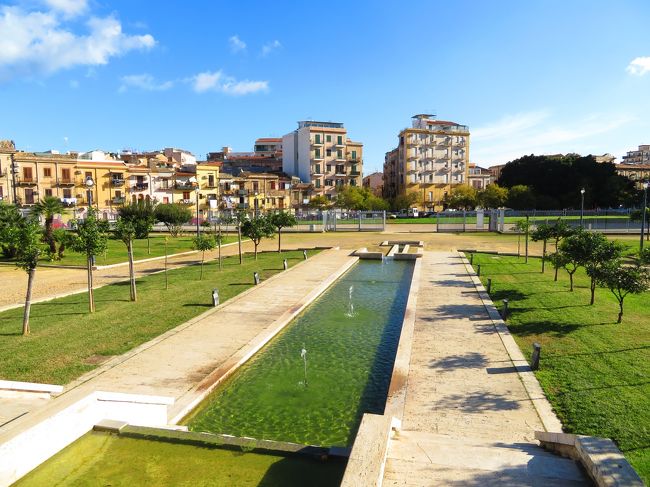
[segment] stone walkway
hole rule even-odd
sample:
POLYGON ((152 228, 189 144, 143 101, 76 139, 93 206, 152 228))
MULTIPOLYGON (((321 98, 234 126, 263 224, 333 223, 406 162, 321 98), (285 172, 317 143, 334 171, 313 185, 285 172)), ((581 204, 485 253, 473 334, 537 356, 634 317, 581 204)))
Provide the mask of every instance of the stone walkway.
POLYGON ((456 253, 426 252, 423 257, 412 350, 402 429, 390 443, 384 477, 384 486, 411 486, 454 485, 471 486, 496 485, 503 486, 552 485, 557 486, 586 485, 583 475, 574 462, 545 452, 534 439, 534 430, 544 430, 539 417, 530 400, 461 260, 456 253))
MULTIPOLYGON (((72 390, 74 396, 93 391, 104 391, 172 397, 176 401, 170 412, 170 419, 181 413, 199 397, 202 390, 208 388, 226 371, 249 356, 275 334, 358 259, 350 256, 350 250, 330 249, 310 258, 306 261, 231 299, 218 308, 207 312, 139 347, 110 361, 66 387, 64 393, 44 407, 54 413, 58 402, 66 403, 66 396, 72 390)), ((28 415, 15 423, 29 419, 28 415)))

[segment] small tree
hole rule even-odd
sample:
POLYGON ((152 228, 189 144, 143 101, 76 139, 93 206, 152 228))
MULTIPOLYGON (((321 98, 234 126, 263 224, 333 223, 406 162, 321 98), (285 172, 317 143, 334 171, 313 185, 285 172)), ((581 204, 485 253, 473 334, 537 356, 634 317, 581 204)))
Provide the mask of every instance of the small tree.
POLYGON ((136 237, 137 234, 134 223, 121 217, 119 217, 116 222, 114 233, 116 237, 124 243, 127 249, 129 265, 130 295, 131 301, 137 301, 137 293, 135 275, 133 252, 133 241, 136 237))
POLYGON ((505 204, 508 196, 508 192, 507 188, 501 188, 498 184, 494 183, 488 185, 486 188, 478 193, 478 203, 485 208, 496 208, 503 207, 505 204))
POLYGON ((515 224, 514 228, 517 233, 518 237, 518 255, 521 255, 520 248, 520 244, 522 232, 525 236, 525 262, 528 263, 528 243, 529 231, 531 226, 530 222, 528 218, 520 220, 518 220, 515 224))
POLYGON ((174 203, 169 204, 161 204, 157 205, 154 212, 156 220, 165 224, 169 232, 172 237, 178 237, 182 229, 182 226, 188 223, 192 217, 192 212, 187 206, 174 203))
POLYGON ((43 239, 48 246, 50 254, 55 255, 56 253, 56 241, 53 232, 53 225, 54 217, 58 214, 62 214, 65 210, 65 209, 60 199, 52 196, 45 196, 42 200, 38 201, 32 208, 33 215, 44 218, 45 230, 43 237, 43 239))
POLYGON ((321 195, 317 195, 317 196, 312 197, 309 202, 309 207, 312 208, 319 210, 323 210, 331 205, 330 199, 329 201, 325 196, 321 195))
POLYGON ((648 290, 650 286, 650 272, 645 268, 638 266, 623 266, 619 260, 615 260, 599 268, 595 278, 597 282, 610 290, 617 300, 619 304, 619 310, 617 322, 621 324, 624 310, 624 299, 629 294, 639 294, 648 290))
POLYGON ((470 186, 461 185, 457 185, 446 195, 443 201, 448 207, 457 209, 468 210, 473 209, 476 205, 478 201, 477 197, 478 195, 476 189, 470 186))
POLYGON ((92 268, 94 256, 103 253, 107 246, 108 223, 97 219, 95 210, 89 209, 86 219, 81 222, 76 222, 76 235, 71 241, 70 247, 77 252, 85 254, 87 259, 87 281, 88 287, 89 309, 91 313, 95 311, 95 307, 93 291, 93 270, 92 268))
POLYGON ((53 231, 53 235, 54 241, 58 244, 57 257, 59 260, 63 258, 65 253, 66 247, 70 245, 71 238, 71 234, 64 228, 58 228, 53 231))
MULTIPOLYGON (((569 236, 574 233, 574 230, 564 221, 559 218, 551 227, 551 237, 554 241, 555 247, 555 251, 558 252, 559 248, 559 244, 561 240, 569 236)), ((557 281, 558 277, 558 266, 554 266, 555 273, 554 276, 554 281, 557 281)))
POLYGON ((200 279, 201 281, 203 276, 203 271, 205 252, 206 251, 214 249, 216 245, 216 242, 214 236, 204 233, 205 234, 200 234, 193 238, 193 245, 195 249, 202 252, 201 262, 200 279))
POLYGON ((273 237, 275 228, 267 216, 261 215, 263 216, 257 216, 249 220, 246 220, 242 225, 241 230, 243 235, 251 239, 254 244, 254 250, 255 260, 257 260, 257 250, 259 244, 264 237, 269 238, 273 237))
POLYGON ((638 259, 639 264, 642 265, 646 266, 650 265, 650 247, 646 247, 641 251, 639 252, 638 259))
POLYGON ((237 230, 238 242, 239 264, 241 265, 243 261, 242 244, 242 223, 248 219, 248 215, 243 211, 239 211, 225 218, 224 219, 224 223, 236 226, 237 230))
POLYGON ((541 272, 544 273, 545 271, 545 266, 548 240, 552 238, 553 234, 551 226, 547 224, 540 224, 531 232, 531 237, 533 241, 542 241, 543 243, 542 264, 542 268, 541 272))
POLYGON ((573 278, 575 273, 579 267, 584 266, 591 260, 599 244, 597 239, 584 230, 580 230, 569 236, 562 241, 560 245, 560 253, 564 255, 565 261, 563 266, 569 275, 570 279, 570 291, 574 291, 573 278))
POLYGON ((18 209, 15 205, 11 205, 0 202, 0 249, 3 255, 8 258, 12 258, 16 257, 18 249, 18 229, 23 219, 18 209))
POLYGON ((40 243, 43 237, 43 232, 37 220, 31 219, 27 219, 22 221, 18 228, 18 237, 17 266, 26 271, 28 276, 28 282, 24 310, 22 332, 23 336, 30 334, 30 325, 29 325, 31 306, 31 301, 35 272, 41 252, 40 243))
POLYGON ((148 254, 150 254, 150 244, 149 235, 156 221, 155 212, 155 204, 149 200, 142 199, 120 207, 118 209, 118 215, 123 219, 130 222, 133 226, 135 231, 135 239, 147 239, 147 246, 148 254))
POLYGON ((278 236, 278 253, 281 253, 281 234, 282 228, 295 226, 298 222, 294 215, 284 211, 280 211, 270 215, 269 217, 271 224, 277 228, 278 236))
POLYGON ((590 278, 590 290, 591 294, 590 301, 590 305, 593 305, 595 301, 595 293, 599 271, 601 267, 608 265, 612 262, 620 259, 622 253, 622 249, 621 245, 615 242, 610 242, 603 234, 596 232, 588 232, 580 231, 566 240, 577 241, 575 246, 584 259, 581 265, 585 268, 587 274, 590 278))

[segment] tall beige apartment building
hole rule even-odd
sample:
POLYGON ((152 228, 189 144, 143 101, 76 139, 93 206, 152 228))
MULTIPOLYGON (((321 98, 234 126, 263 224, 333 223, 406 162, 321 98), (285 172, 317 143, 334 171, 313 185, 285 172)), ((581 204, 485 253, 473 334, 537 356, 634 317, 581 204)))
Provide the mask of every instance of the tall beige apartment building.
POLYGON ((335 199, 338 189, 347 186, 362 186, 363 143, 351 141, 347 136, 347 131, 342 123, 310 121, 299 121, 297 130, 285 135, 282 140, 283 172, 291 176, 298 176, 303 183, 311 183, 314 188, 311 196, 322 195, 330 199, 335 199))
POLYGON ((468 127, 454 122, 437 120, 432 114, 418 114, 412 117, 412 127, 402 130, 399 134, 399 146, 387 153, 384 165, 384 197, 390 198, 411 193, 418 194, 414 206, 424 210, 439 210, 443 208, 443 199, 455 186, 468 184, 469 153, 470 135, 468 127))

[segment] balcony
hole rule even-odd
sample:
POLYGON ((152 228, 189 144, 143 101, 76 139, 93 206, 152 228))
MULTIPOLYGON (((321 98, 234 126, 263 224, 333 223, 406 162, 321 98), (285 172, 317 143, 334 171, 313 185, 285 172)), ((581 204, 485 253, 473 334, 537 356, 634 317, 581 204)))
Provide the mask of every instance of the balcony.
POLYGON ((74 186, 75 184, 75 180, 72 178, 59 178, 57 182, 57 185, 60 186, 74 186))
POLYGON ((247 203, 238 203, 237 205, 237 209, 247 209, 249 208, 249 204, 247 203))
POLYGON ((247 196, 249 194, 248 190, 244 189, 241 189, 237 191, 237 195, 242 196, 247 196))
POLYGON ((311 146, 314 147, 319 147, 324 145, 322 141, 315 141, 315 140, 311 142, 311 146))
POLYGON ((195 183, 189 181, 185 182, 177 181, 174 185, 174 189, 181 190, 194 190, 196 186, 195 183))
POLYGON ((349 172, 349 175, 352 176, 359 176, 361 175, 360 171, 353 170, 349 172))
POLYGON ((137 183, 131 188, 135 191, 140 191, 147 190, 149 187, 149 183, 137 183))
POLYGON ((16 178, 16 185, 25 186, 33 186, 37 184, 36 180, 33 178, 16 178))
POLYGON ((64 207, 68 208, 73 207, 75 206, 77 202, 77 198, 66 198, 64 197, 60 199, 60 200, 64 207))
POLYGON ((120 204, 124 204, 127 198, 119 196, 121 197, 114 197, 110 200, 109 204, 119 205, 120 204))
POLYGON ((111 179, 111 185, 116 187, 120 187, 124 185, 125 181, 124 178, 120 178, 114 177, 112 178, 111 179))

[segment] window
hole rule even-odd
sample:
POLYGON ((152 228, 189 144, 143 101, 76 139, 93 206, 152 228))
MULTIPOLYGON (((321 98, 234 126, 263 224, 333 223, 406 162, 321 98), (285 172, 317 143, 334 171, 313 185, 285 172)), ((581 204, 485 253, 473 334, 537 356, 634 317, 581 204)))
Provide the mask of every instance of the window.
POLYGON ((320 188, 321 186, 320 182, 321 183, 320 179, 316 179, 315 182, 315 186, 316 188, 320 188))
POLYGON ((326 142, 330 142, 332 141, 331 136, 332 135, 326 135, 326 142))
POLYGON ((325 182, 325 186, 333 186, 333 180, 331 179, 326 179, 325 182))
POLYGON ((337 158, 339 159, 343 158, 343 154, 342 150, 338 149, 340 150, 337 150, 337 158))
POLYGON ((433 200, 433 192, 431 191, 429 191, 428 195, 428 199, 431 203, 433 200))
POLYGON ((352 152, 351 150, 351 156, 352 160, 356 160, 357 158, 357 153, 354 149, 352 152))
POLYGON ((271 190, 275 190, 276 189, 276 185, 275 181, 271 181, 270 184, 270 188, 271 190))
POLYGON ((163 197, 163 202, 164 204, 168 204, 169 202, 169 198, 167 197, 163 197))
POLYGON ((122 194, 120 190, 116 190, 115 193, 115 197, 117 198, 121 198, 122 196, 122 194))
POLYGON ((188 191, 184 191, 183 194, 183 199, 188 200, 190 199, 190 192, 188 191))
POLYGON ((53 196, 52 189, 45 189, 45 196, 47 197, 51 197, 53 196))
POLYGON ((63 189, 63 198, 71 198, 72 196, 72 190, 68 188, 64 188, 66 189, 63 189))
POLYGON ((33 177, 32 170, 33 169, 29 167, 25 167, 24 169, 23 167, 23 176, 26 181, 31 181, 33 177))
POLYGON ((331 157, 332 153, 333 152, 329 149, 326 150, 326 155, 327 157, 331 157))
POLYGON ((45 178, 46 177, 51 177, 51 168, 44 168, 43 173, 45 178))
POLYGON ((85 179, 89 177, 92 177, 92 172, 88 171, 85 172, 85 176, 84 180, 85 179))
POLYGON ((338 135, 340 136, 337 136, 337 145, 341 145, 343 144, 342 140, 342 136, 338 135))
POLYGON ((329 173, 332 171, 332 166, 331 164, 327 164, 326 167, 326 172, 329 173))
POLYGON ((316 164, 315 167, 315 174, 321 174, 321 173, 320 166, 321 168, 320 164, 316 164))
POLYGON ((315 137, 315 143, 320 144, 321 142, 321 136, 320 134, 316 134, 315 137))
POLYGON ((62 177, 61 179, 65 182, 71 181, 70 173, 70 169, 65 168, 63 169, 62 170, 62 177))
POLYGON ((3 192, 3 188, 4 187, 0 186, 0 199, 2 199, 4 197, 3 192))
POLYGON ((356 186, 356 178, 355 180, 354 178, 350 180, 350 185, 352 186, 356 186))
POLYGON ((320 149, 316 148, 318 149, 315 149, 315 158, 317 159, 321 158, 321 154, 320 149))
POLYGON ((214 187, 214 183, 215 179, 214 180, 214 175, 208 175, 208 186, 210 187, 214 187))
POLYGON ((253 181, 252 187, 253 185, 253 190, 254 192, 258 192, 259 190, 259 182, 257 181, 253 181))
POLYGON ((34 197, 33 190, 28 188, 26 188, 24 192, 25 192, 25 203, 28 204, 34 204, 34 197))

